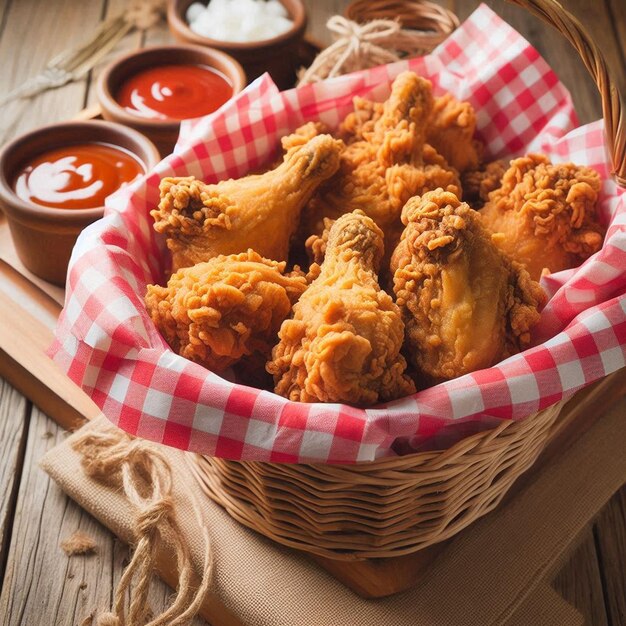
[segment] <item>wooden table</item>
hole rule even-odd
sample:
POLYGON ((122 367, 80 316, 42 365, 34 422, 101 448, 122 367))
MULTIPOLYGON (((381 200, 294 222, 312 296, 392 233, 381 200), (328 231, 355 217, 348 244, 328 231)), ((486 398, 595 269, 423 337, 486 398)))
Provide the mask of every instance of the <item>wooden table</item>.
MULTIPOLYGON (((65 432, 7 383, 0 378, 0 574, 0 623, 12 626, 46 626, 88 624, 92 608, 107 608, 128 556, 128 549, 70 500, 37 466, 38 459, 65 437, 65 432), (59 547, 59 542, 80 528, 96 540, 99 552, 94 556, 67 558, 59 547)), ((43 69, 47 60, 62 50, 77 43, 105 17, 117 13, 125 4, 124 0, 54 0, 3 0, 0 4, 0 94, 43 69)), ((626 625, 626 486, 609 503, 592 526, 586 530, 577 549, 554 581, 554 587, 586 616, 590 626, 626 625)), ((489 0, 490 5, 538 48, 572 93, 582 123, 601 117, 599 97, 576 53, 559 35, 520 9, 505 4, 502 0, 489 0)), ((0 143, 39 125, 69 118, 94 101, 93 75, 30 101, 15 102, 0 109, 0 143)), ((603 49, 616 77, 626 83, 626 6, 623 0, 562 0, 584 22, 603 49)), ((346 1, 308 0, 311 35, 324 42, 329 42, 324 25, 328 16, 343 11, 346 1)), ((114 52, 170 40, 164 23, 144 36, 129 34, 114 52)), ((165 603, 170 591, 160 580, 153 581, 150 603, 157 612, 165 603)), ((445 3, 463 19, 479 4, 474 0, 459 0, 445 3)), ((621 405, 626 417, 626 399, 621 405)))

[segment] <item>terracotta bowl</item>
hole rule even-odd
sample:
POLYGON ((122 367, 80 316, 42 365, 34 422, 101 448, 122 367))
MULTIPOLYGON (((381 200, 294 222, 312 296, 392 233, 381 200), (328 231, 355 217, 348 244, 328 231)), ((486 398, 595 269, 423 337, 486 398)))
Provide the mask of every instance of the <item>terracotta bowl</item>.
POLYGON ((291 29, 280 35, 270 39, 248 43, 230 42, 215 40, 201 36, 192 31, 187 22, 185 16, 188 8, 195 0, 168 0, 167 17, 170 30, 175 39, 182 42, 212 47, 228 53, 243 65, 249 81, 268 71, 279 88, 286 89, 293 86, 296 76, 296 72, 300 65, 300 49, 307 23, 306 8, 301 0, 281 0, 293 22, 291 29))
POLYGON ((101 121, 76 121, 45 126, 24 134, 4 146, 0 151, 0 206, 4 209, 17 253, 24 266, 34 274, 52 283, 63 286, 71 253, 80 231, 103 216, 104 206, 86 209, 65 209, 45 207, 18 197, 12 187, 20 169, 28 162, 48 150, 73 144, 96 142, 106 143, 124 148, 137 157, 148 171, 159 162, 159 154, 154 144, 138 132, 120 125, 101 121))
POLYGON ((200 64, 216 69, 230 80, 234 94, 239 93, 246 85, 246 77, 241 65, 230 56, 222 52, 205 47, 195 46, 169 45, 141 49, 121 57, 106 67, 100 75, 96 87, 97 96, 105 119, 120 123, 140 131, 154 142, 163 157, 171 153, 178 137, 180 126, 180 120, 146 119, 125 110, 116 100, 116 95, 123 82, 131 76, 144 69, 166 64, 200 64))

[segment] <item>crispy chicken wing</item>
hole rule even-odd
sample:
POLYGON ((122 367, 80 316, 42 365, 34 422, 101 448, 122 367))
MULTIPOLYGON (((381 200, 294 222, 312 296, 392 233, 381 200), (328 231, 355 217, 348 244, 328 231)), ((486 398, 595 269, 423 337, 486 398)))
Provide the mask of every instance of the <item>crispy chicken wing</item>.
POLYGON ((406 327, 407 356, 428 383, 435 383, 488 367, 525 347, 530 341, 530 328, 539 321, 538 307, 545 301, 543 291, 521 266, 509 260, 492 242, 488 231, 482 226, 479 214, 451 193, 440 189, 411 199, 403 209, 402 218, 406 226, 402 239, 392 255, 391 269, 394 273, 394 290, 406 327))
POLYGON ((553 165, 545 155, 532 154, 511 161, 509 167, 503 175, 500 186, 489 194, 489 199, 481 211, 483 222, 488 229, 497 235, 494 239, 500 248, 515 260, 523 264, 535 280, 539 279, 544 269, 553 272, 576 266, 601 248, 605 230, 598 221, 596 206, 600 185, 599 174, 591 168, 577 166, 571 163, 553 165))
POLYGON ((346 139, 347 145, 342 152, 339 172, 318 190, 303 212, 303 235, 322 234, 324 217, 334 219, 351 210, 361 209, 384 231, 388 247, 401 233, 400 213, 403 205, 411 196, 439 186, 460 193, 459 176, 432 147, 425 145, 428 120, 431 116, 433 101, 430 82, 411 72, 404 72, 394 80, 390 97, 382 105, 362 100, 356 100, 357 111, 345 120, 338 135, 346 139))
MULTIPOLYGON (((471 103, 456 100, 450 93, 433 99, 431 112, 424 126, 426 133, 421 139, 429 144, 442 156, 447 167, 452 166, 460 173, 478 168, 484 145, 474 137, 476 126, 476 115, 471 103)), ((377 121, 383 114, 385 104, 371 101, 361 97, 354 97, 354 111, 348 115, 340 126, 338 136, 348 145, 357 141, 367 140, 372 134, 377 121)))
POLYGON ((324 261, 318 276, 293 308, 293 318, 284 322, 279 333, 280 341, 273 351, 267 370, 274 376, 276 392, 294 401, 315 402, 344 402, 356 405, 369 405, 411 394, 415 389, 411 380, 405 375, 406 361, 400 353, 404 332, 400 312, 390 296, 378 286, 377 272, 383 253, 383 239, 381 231, 372 220, 359 210, 339 217, 331 229, 324 261))
POLYGON ((160 183, 161 203, 151 214, 155 220, 154 229, 167 236, 167 244, 172 253, 173 271, 208 260, 217 255, 237 253, 252 248, 265 257, 281 261, 286 260, 291 236, 297 228, 301 209, 319 185, 333 175, 339 167, 339 155, 342 144, 328 135, 318 135, 288 151, 283 162, 275 169, 260 175, 252 175, 236 180, 231 179, 212 185, 205 184, 192 177, 180 178, 166 178, 160 183))
POLYGON ((166 287, 149 284, 145 300, 148 312, 160 332, 175 352, 216 372, 220 372, 244 357, 262 356, 267 360, 277 339, 277 333, 283 320, 289 315, 293 304, 307 288, 307 281, 300 272, 285 273, 285 264, 265 259, 251 249, 241 254, 215 257, 209 261, 180 270, 171 277, 166 287))

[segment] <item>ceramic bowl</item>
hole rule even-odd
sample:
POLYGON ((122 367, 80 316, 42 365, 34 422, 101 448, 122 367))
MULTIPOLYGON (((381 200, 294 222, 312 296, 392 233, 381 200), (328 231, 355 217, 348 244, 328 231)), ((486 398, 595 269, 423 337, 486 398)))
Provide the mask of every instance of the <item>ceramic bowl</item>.
POLYGON ((185 17, 188 7, 196 0, 168 0, 167 17, 169 27, 172 34, 178 41, 212 47, 230 54, 234 58, 243 66, 249 81, 268 71, 279 88, 286 89, 293 86, 300 63, 300 49, 307 23, 306 8, 301 0, 281 0, 293 22, 293 26, 289 30, 274 38, 248 43, 229 42, 210 39, 197 34, 190 29, 185 17))
POLYGON ((124 81, 142 70, 160 65, 183 64, 205 65, 220 72, 230 81, 234 94, 238 93, 246 86, 246 77, 241 65, 230 56, 222 52, 201 46, 171 45, 140 49, 119 58, 105 68, 100 75, 95 88, 104 119, 124 124, 141 132, 154 142, 163 157, 171 153, 178 137, 181 121, 170 119, 147 119, 131 113, 117 102, 116 95, 124 81))
POLYGON ((148 172, 159 162, 159 154, 154 144, 138 132, 120 125, 101 121, 77 121, 44 126, 29 132, 11 141, 0 149, 0 205, 5 212, 17 254, 26 268, 39 277, 58 285, 64 285, 68 264, 73 247, 80 231, 103 216, 104 206, 86 209, 66 209, 47 207, 19 198, 13 188, 15 178, 24 165, 41 154, 59 147, 93 142, 106 143, 124 148, 137 157, 148 172))

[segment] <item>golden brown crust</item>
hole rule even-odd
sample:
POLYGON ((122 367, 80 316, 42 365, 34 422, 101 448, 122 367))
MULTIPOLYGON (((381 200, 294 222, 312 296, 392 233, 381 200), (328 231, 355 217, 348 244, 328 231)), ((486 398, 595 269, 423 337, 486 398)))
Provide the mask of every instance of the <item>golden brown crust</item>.
POLYGON ((466 171, 462 176, 463 196, 463 201, 467 202, 473 208, 477 210, 483 206, 488 201, 489 193, 500 187, 503 176, 508 167, 508 161, 500 159, 482 165, 480 168, 466 171))
POLYGON ((207 185, 191 177, 163 179, 159 207, 152 212, 156 230, 166 235, 176 269, 191 266, 174 274, 166 287, 149 286, 146 301, 150 315, 175 351, 218 372, 237 362, 248 380, 264 384, 257 367, 262 361, 273 378, 276 392, 292 400, 308 402, 345 402, 362 407, 408 395, 416 389, 407 374, 407 358, 421 384, 433 384, 490 366, 528 346, 546 296, 536 281, 546 266, 551 272, 576 265, 600 248, 604 232, 595 212, 601 182, 595 170, 570 164, 552 165, 544 155, 531 154, 515 160, 482 163, 482 144, 474 138, 477 117, 471 105, 447 95, 434 99, 429 82, 408 71, 395 78, 388 101, 377 103, 358 97, 333 139, 324 123, 310 121, 282 139, 284 161, 264 174, 207 185), (291 261, 306 264, 305 249, 311 261, 309 272, 285 274, 285 261, 291 248, 291 261), (397 302, 379 286, 379 274, 387 287, 392 283, 397 302), (290 242, 296 228, 300 239, 290 242))
POLYGON ((412 196, 440 186, 460 194, 459 174, 430 146, 425 143, 428 123, 431 117, 433 102, 430 83, 411 72, 406 72, 399 75, 394 81, 389 99, 383 103, 375 103, 362 99, 355 99, 355 113, 348 116, 340 128, 339 135, 345 140, 346 146, 341 155, 341 163, 338 173, 320 188, 303 212, 301 232, 304 240, 312 234, 322 235, 324 218, 336 219, 346 212, 357 209, 364 211, 385 232, 386 246, 390 251, 396 241, 401 227, 399 217, 403 205, 412 196))
POLYGON ((171 277, 166 286, 148 285, 145 303, 151 318, 172 349, 179 354, 216 372, 220 372, 244 357, 260 356, 267 359, 277 338, 277 333, 281 323, 289 315, 292 305, 306 289, 308 283, 302 272, 285 273, 285 264, 266 259, 251 250, 237 255, 219 256, 205 262, 180 270, 171 277))
POLYGON ((476 127, 476 114, 473 107, 470 103, 457 100, 450 94, 445 95, 434 99, 432 117, 428 126, 426 139, 445 159, 449 165, 461 173, 470 170, 477 169, 482 156, 483 144, 474 138, 476 127))
POLYGON ((281 138, 281 145, 284 152, 287 152, 292 149, 302 146, 315 137, 319 135, 331 133, 330 129, 322 122, 309 122, 299 127, 292 133, 281 138))
POLYGON ((291 237, 297 227, 301 209, 321 183, 331 177, 339 166, 339 155, 343 144, 329 135, 318 135, 289 150, 282 164, 275 169, 260 175, 252 175, 236 180, 226 180, 214 185, 208 185, 191 177, 164 179, 161 185, 161 200, 158 208, 151 211, 156 231, 166 235, 168 248, 172 251, 173 270, 193 265, 221 254, 233 254, 252 248, 267 258, 286 260, 291 237))
POLYGON ((392 255, 391 267, 397 303, 403 314, 406 330, 407 351, 412 363, 429 383, 450 379, 491 365, 527 346, 530 339, 529 329, 540 320, 538 310, 546 298, 542 290, 519 265, 513 263, 492 243, 489 233, 482 227, 480 216, 452 193, 436 190, 409 201, 402 211, 402 220, 406 225, 401 241, 392 255))
POLYGON ((400 312, 390 296, 379 288, 376 271, 383 254, 382 232, 372 220, 358 211, 340 217, 330 229, 324 261, 318 276, 293 308, 293 318, 284 322, 279 333, 280 341, 273 351, 266 369, 274 376, 276 392, 294 401, 313 402, 343 402, 364 406, 405 396, 416 391, 413 383, 405 374, 406 362, 400 353, 404 332, 400 312))
POLYGON ((545 155, 531 154, 511 161, 503 176, 499 187, 489 194, 488 201, 481 211, 484 223, 493 233, 497 233, 495 240, 500 248, 512 258, 525 266, 533 278, 538 280, 544 271, 555 272, 578 265, 601 247, 605 230, 598 221, 597 210, 597 200, 600 189, 600 177, 592 168, 577 166, 571 163, 552 164, 545 155))

